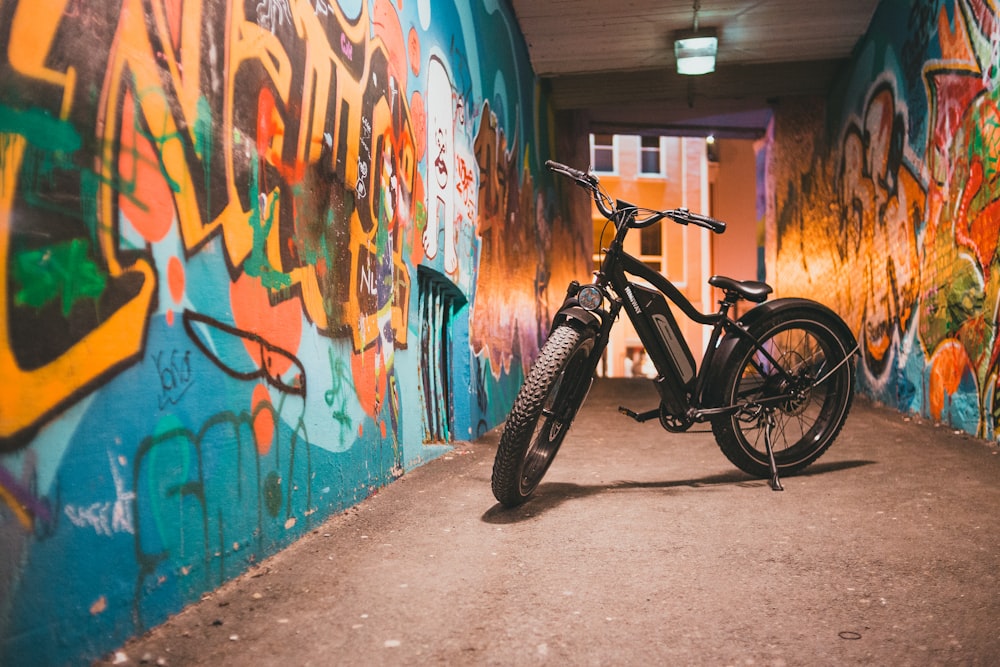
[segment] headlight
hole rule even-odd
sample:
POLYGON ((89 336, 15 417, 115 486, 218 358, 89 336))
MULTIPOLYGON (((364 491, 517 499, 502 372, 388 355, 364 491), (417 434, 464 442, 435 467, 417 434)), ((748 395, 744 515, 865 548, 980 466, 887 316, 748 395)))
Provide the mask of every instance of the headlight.
POLYGON ((579 304, 587 310, 596 310, 602 305, 603 299, 603 294, 596 286, 589 285, 581 288, 576 296, 579 304))

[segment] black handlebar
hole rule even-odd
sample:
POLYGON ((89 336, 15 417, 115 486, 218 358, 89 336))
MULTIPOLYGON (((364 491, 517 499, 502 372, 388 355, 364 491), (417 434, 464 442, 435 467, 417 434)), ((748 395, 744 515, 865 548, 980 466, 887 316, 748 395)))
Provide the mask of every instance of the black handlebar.
MULTIPOLYGON (((694 224, 720 234, 724 232, 726 228, 725 222, 700 214, 692 213, 686 208, 668 209, 654 212, 647 217, 640 220, 635 220, 635 214, 641 210, 630 204, 624 204, 629 209, 630 227, 637 228, 647 227, 667 217, 680 224, 694 224)), ((598 177, 589 172, 584 172, 552 160, 547 160, 545 164, 552 171, 566 176, 572 179, 579 185, 590 191, 598 208, 605 217, 611 219, 619 212, 624 212, 624 208, 617 209, 608 205, 611 200, 600 190, 598 177)))

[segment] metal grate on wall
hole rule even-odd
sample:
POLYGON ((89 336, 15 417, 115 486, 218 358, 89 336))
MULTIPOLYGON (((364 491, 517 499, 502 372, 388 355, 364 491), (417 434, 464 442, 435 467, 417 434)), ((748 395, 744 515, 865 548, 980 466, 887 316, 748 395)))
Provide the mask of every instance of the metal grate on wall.
POLYGON ((453 441, 454 417, 454 402, 452 385, 453 355, 452 323, 455 313, 467 303, 466 298, 448 278, 436 271, 423 266, 418 266, 418 306, 420 317, 420 378, 423 401, 424 443, 447 442, 453 441))

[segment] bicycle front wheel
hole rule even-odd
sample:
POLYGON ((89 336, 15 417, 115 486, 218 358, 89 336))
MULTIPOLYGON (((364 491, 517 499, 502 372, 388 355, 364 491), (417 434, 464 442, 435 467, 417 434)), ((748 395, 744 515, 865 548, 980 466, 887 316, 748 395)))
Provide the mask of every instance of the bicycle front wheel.
POLYGON ((518 394, 502 432, 492 471, 492 490, 497 500, 506 507, 515 507, 528 499, 548 469, 592 383, 592 370, 588 360, 594 345, 594 336, 563 324, 553 331, 518 394))
POLYGON ((822 312, 802 308, 779 313, 759 323, 751 332, 761 343, 761 350, 745 339, 738 343, 721 374, 722 395, 719 406, 743 406, 739 411, 712 419, 713 431, 720 449, 735 466, 756 478, 770 475, 765 440, 766 421, 771 416, 771 445, 779 472, 786 475, 800 471, 815 461, 829 448, 845 422, 853 400, 855 366, 847 356, 853 351, 840 335, 838 323, 822 312))

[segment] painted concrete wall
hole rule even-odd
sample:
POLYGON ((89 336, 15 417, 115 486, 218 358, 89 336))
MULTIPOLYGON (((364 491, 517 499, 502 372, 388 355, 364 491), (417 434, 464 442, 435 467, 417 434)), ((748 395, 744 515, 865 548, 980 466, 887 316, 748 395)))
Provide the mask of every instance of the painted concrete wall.
POLYGON ((1000 339, 997 335, 1000 265, 997 252, 1000 221, 1000 25, 996 3, 979 0, 882 1, 841 82, 828 100, 778 106, 767 180, 771 187, 768 273, 782 295, 807 294, 828 302, 847 318, 862 344, 860 385, 871 396, 903 411, 919 413, 993 441, 1000 430, 1000 339))
POLYGON ((570 277, 589 275, 590 231, 570 226, 566 196, 540 167, 556 145, 555 127, 506 4, 492 0, 152 0, 5 0, 0 3, 0 490, 0 665, 82 663, 142 632, 420 463, 439 455, 451 439, 475 437, 502 420, 570 277))

